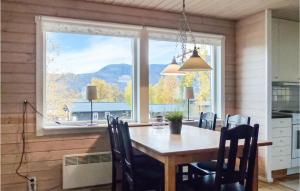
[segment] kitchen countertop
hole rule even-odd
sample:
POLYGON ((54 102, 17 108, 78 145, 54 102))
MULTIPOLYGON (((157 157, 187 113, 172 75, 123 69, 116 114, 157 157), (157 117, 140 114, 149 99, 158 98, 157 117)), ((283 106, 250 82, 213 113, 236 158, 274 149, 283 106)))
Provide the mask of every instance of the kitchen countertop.
POLYGON ((292 115, 287 113, 277 112, 272 112, 272 118, 292 118, 292 115))

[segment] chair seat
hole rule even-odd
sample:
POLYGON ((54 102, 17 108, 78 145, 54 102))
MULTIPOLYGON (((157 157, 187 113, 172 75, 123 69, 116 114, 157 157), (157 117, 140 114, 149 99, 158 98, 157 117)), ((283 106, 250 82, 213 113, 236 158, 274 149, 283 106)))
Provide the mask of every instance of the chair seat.
MULTIPOLYGON (((217 161, 215 160, 210 160, 212 161, 200 162, 194 163, 190 163, 190 167, 192 168, 192 171, 200 171, 197 173, 206 175, 208 174, 212 174, 216 172, 217 165, 217 161)), ((227 167, 227 166, 225 163, 223 167, 225 170, 227 167)))
POLYGON ((212 160, 212 161, 203 162, 191 163, 190 164, 191 169, 192 167, 192 171, 200 171, 200 173, 206 174, 210 174, 215 173, 217 164, 217 161, 212 160))
MULTIPOLYGON (((215 178, 215 174, 209 174, 211 175, 206 175, 199 178, 193 181, 188 182, 178 185, 178 190, 181 191, 213 191, 217 190, 214 187, 215 178)), ((245 191, 245 190, 244 186, 238 183, 234 183, 230 184, 222 185, 220 190, 218 191, 245 191)))

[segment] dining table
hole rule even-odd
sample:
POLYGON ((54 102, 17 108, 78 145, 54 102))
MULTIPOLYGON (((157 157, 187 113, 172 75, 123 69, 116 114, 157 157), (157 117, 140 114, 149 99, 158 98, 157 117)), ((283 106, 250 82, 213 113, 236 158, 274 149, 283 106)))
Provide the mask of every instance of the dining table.
MULTIPOLYGON (((159 161, 164 164, 165 191, 176 191, 176 167, 181 164, 187 164, 192 162, 213 160, 217 158, 218 150, 219 146, 220 132, 187 125, 182 126, 181 134, 171 134, 168 126, 158 128, 154 126, 142 126, 130 127, 130 134, 132 142, 132 146, 136 149, 159 161)), ((255 167, 255 176, 253 180, 253 190, 258 191, 258 165, 257 161, 258 151, 257 153, 255 167)), ((258 147, 271 145, 273 142, 258 139, 258 147)))

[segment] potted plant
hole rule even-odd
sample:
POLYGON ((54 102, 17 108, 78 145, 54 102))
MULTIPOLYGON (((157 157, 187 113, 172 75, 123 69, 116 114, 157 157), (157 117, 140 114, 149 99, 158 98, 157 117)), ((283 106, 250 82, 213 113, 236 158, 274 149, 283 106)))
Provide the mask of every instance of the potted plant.
POLYGON ((169 125, 171 133, 174 134, 180 134, 181 132, 182 125, 183 113, 181 112, 175 111, 177 112, 171 112, 166 115, 166 119, 169 121, 169 125))

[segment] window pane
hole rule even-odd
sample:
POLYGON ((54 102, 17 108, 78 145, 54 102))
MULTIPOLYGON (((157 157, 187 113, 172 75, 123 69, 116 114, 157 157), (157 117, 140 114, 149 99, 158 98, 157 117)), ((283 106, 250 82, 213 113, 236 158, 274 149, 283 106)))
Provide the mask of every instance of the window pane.
MULTIPOLYGON (((190 117, 193 118, 198 119, 200 111, 213 111, 212 102, 212 71, 204 72, 205 71, 196 72, 189 72, 184 76, 161 76, 160 74, 165 67, 169 64, 174 56, 179 56, 181 51, 179 46, 176 47, 176 42, 150 39, 149 43, 149 79, 149 94, 150 112, 150 116, 161 115, 165 115, 166 112, 175 111, 183 111, 187 118, 187 110, 188 106, 185 97, 185 87, 193 87, 194 93, 194 99, 190 99, 190 117)), ((197 47, 202 58, 206 60, 208 64, 212 65, 212 57, 213 46, 209 45, 197 44, 197 47)), ((192 51, 194 46, 193 44, 187 44, 187 50, 192 51)), ((181 59, 177 57, 177 63, 181 64, 181 59)), ((192 53, 188 53, 185 58, 189 58, 192 53)))
POLYGON ((133 57, 132 48, 134 40, 133 38, 70 33, 52 32, 46 32, 46 92, 45 96, 47 124, 69 124, 78 121, 86 124, 92 117, 95 123, 105 120, 105 115, 112 114, 128 119, 132 119, 132 77, 133 57), (98 98, 93 101, 93 111, 91 116, 91 103, 86 98, 86 85, 93 85, 97 87, 97 92, 98 98))

